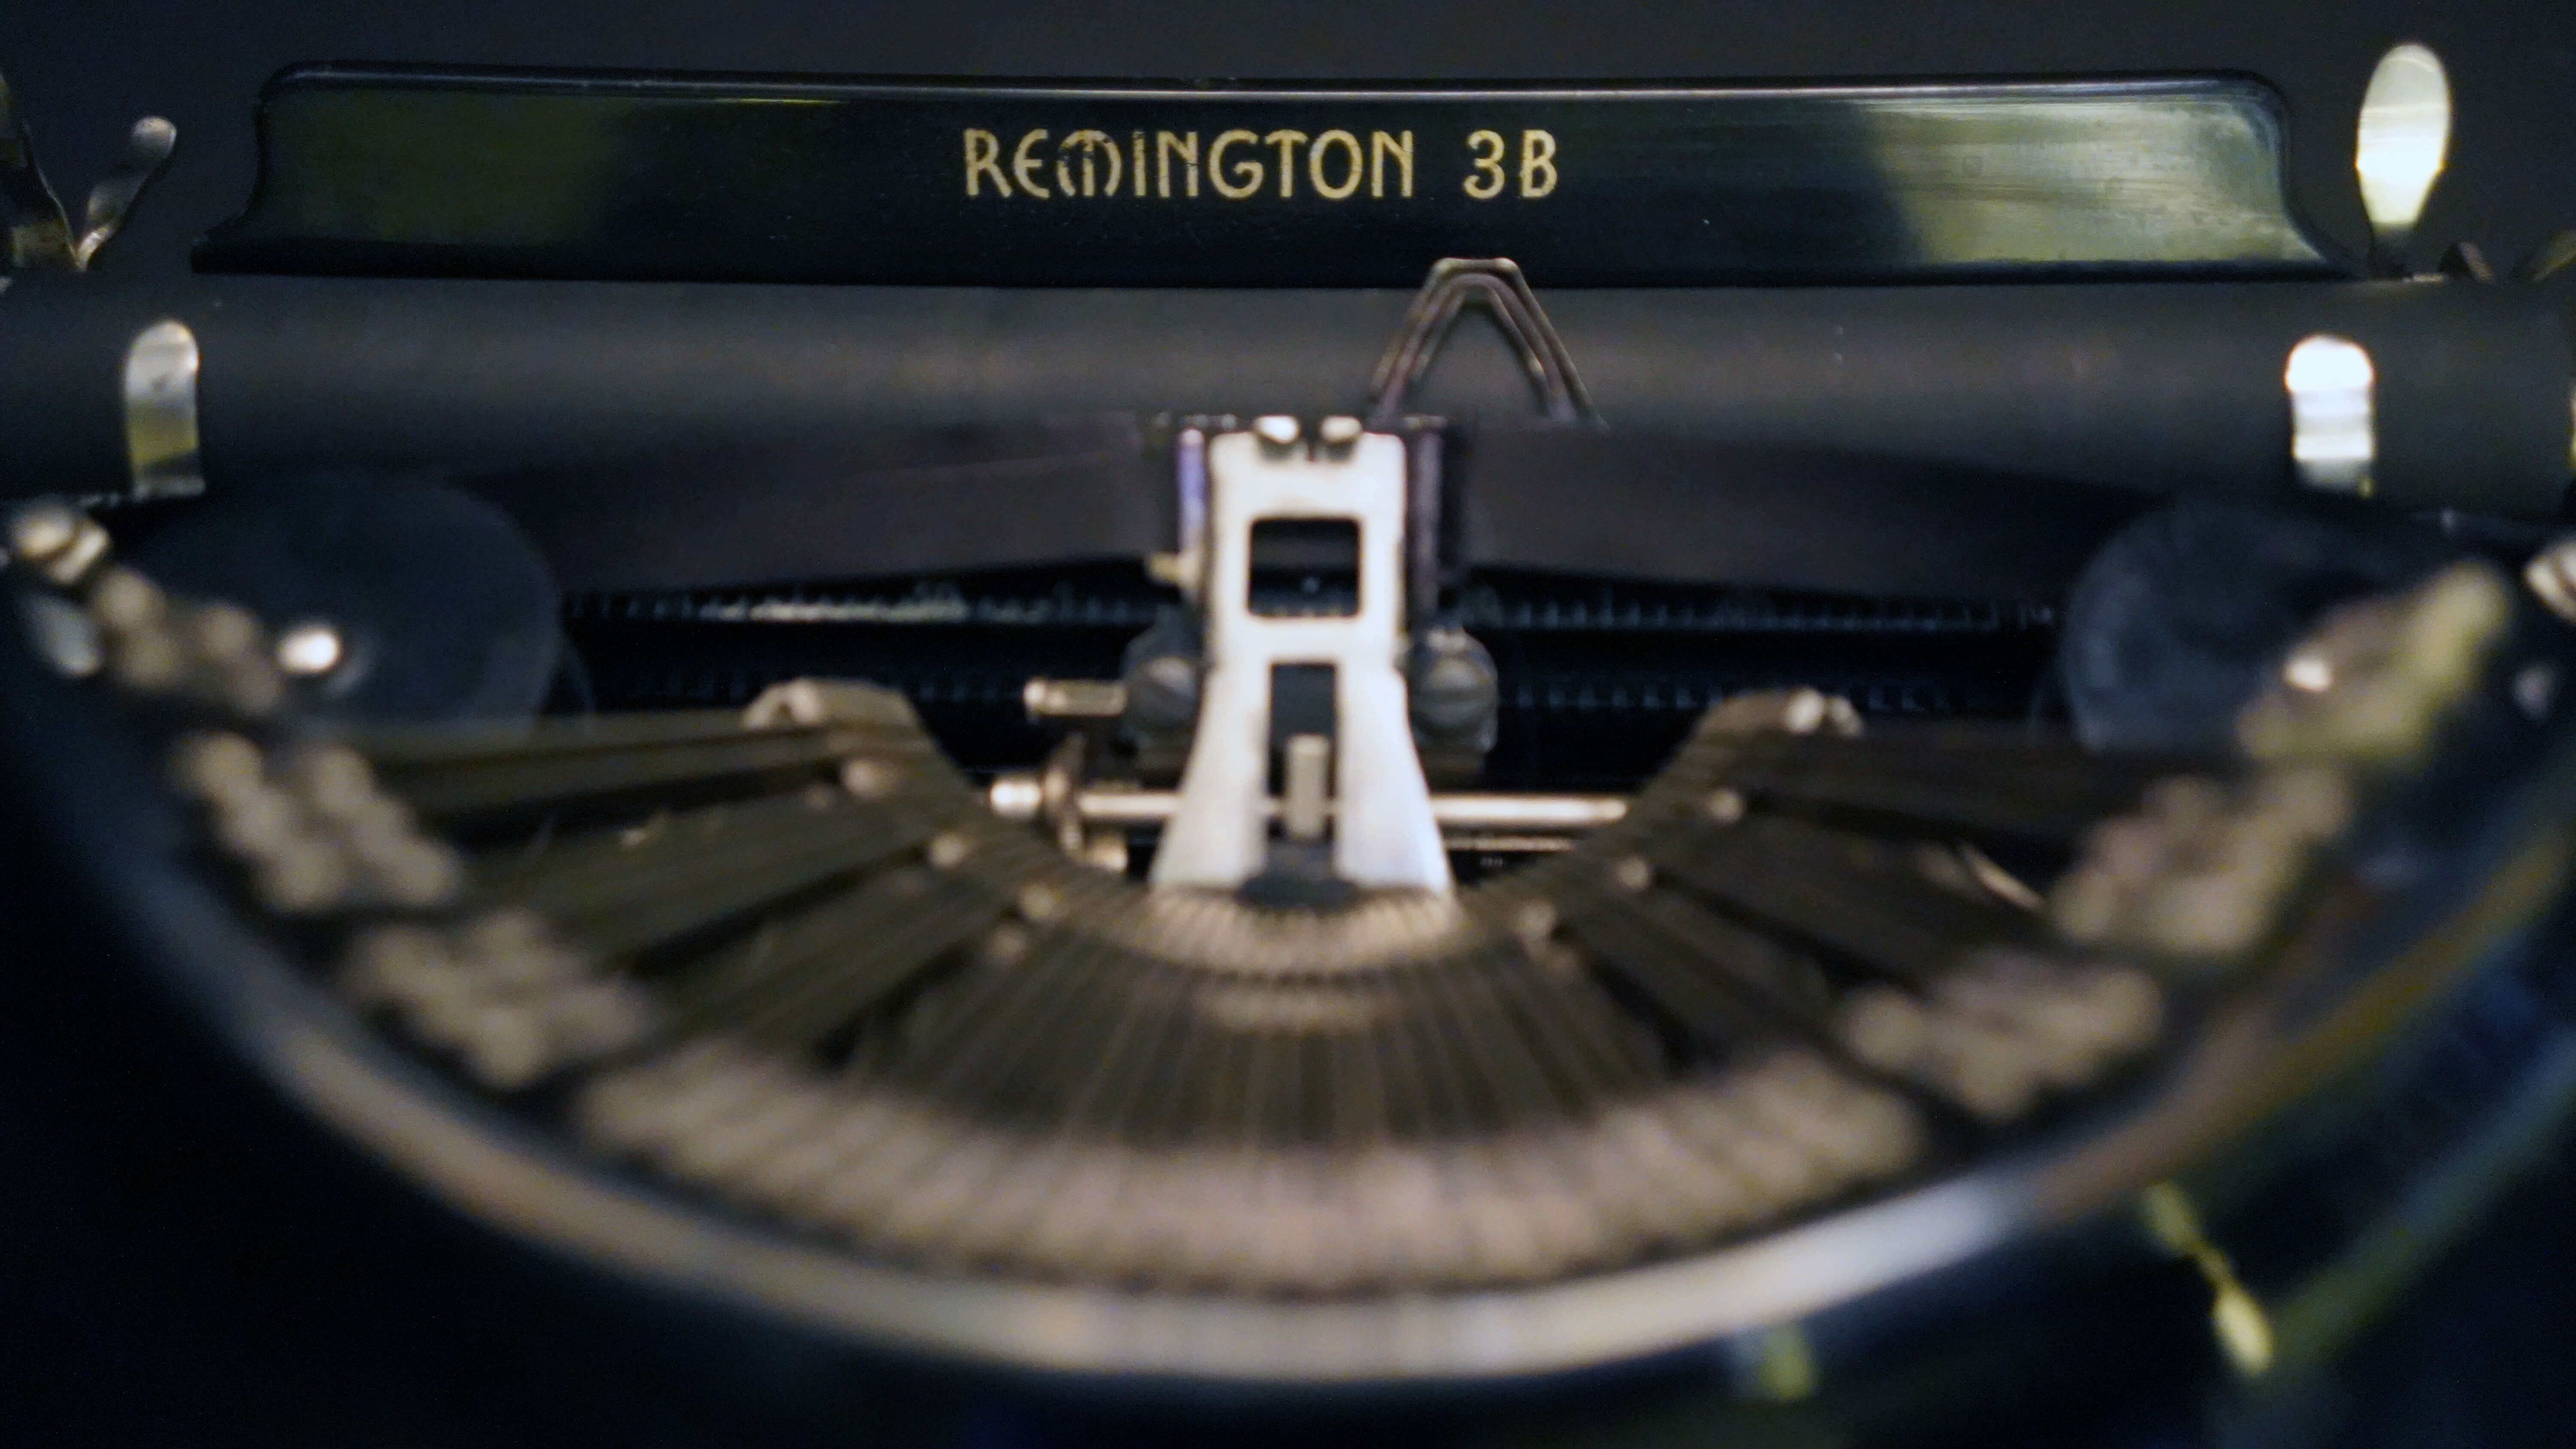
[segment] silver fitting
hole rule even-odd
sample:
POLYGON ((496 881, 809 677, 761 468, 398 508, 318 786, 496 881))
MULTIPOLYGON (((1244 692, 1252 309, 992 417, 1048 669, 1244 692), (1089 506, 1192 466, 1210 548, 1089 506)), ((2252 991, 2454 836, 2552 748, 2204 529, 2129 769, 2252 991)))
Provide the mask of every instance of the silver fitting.
POLYGON ((132 479, 131 497, 137 501, 197 496, 206 488, 201 469, 197 398, 201 354, 191 329, 175 319, 166 319, 140 331, 130 344, 124 365, 122 387, 124 422, 132 479))
POLYGON ((2525 566, 2523 577, 2527 587, 2552 613, 2571 623, 2576 623, 2576 533, 2557 537, 2535 553, 2525 566))
POLYGON ((2321 333, 2305 337, 2289 352, 2283 376, 2291 411, 2291 454, 2301 482, 2310 489, 2367 498, 2373 493, 2375 454, 2375 370, 2368 351, 2348 338, 2321 333))
POLYGON ((1125 713, 1128 693, 1119 681, 1040 678, 1031 678, 1023 688, 1023 707, 1031 721, 1115 721, 1125 713))
POLYGON ((1345 448, 1358 441, 1365 431, 1364 425, 1355 417, 1338 415, 1324 418, 1318 425, 1317 436, 1320 443, 1331 448, 1345 448))
POLYGON ((105 530, 81 510, 61 500, 48 498, 21 505, 9 518, 7 544, 9 555, 22 565, 35 570, 55 586, 68 589, 76 586, 107 553, 110 540, 105 530))

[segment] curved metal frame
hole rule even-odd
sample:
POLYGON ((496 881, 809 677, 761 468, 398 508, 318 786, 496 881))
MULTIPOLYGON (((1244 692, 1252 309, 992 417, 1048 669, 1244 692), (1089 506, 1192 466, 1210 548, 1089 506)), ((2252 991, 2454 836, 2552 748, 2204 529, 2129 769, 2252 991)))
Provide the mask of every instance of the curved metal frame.
POLYGON ((131 820, 148 776, 116 760, 58 681, 41 681, 16 644, 8 667, 28 686, 0 692, 17 757, 37 762, 36 785, 83 869, 116 882, 132 929, 219 1033, 287 1097, 452 1206, 540 1246, 653 1281, 885 1346, 1042 1371, 1295 1385, 1462 1382, 1576 1370, 1763 1332, 2121 1209, 2137 1192, 2284 1113, 2370 1054, 2531 924, 2556 898, 2576 843, 2576 738, 2561 739, 2462 871, 2436 885, 2444 900, 2403 902, 2419 928, 2323 1012, 2305 994, 2346 928, 2311 928, 2271 987, 2215 1016, 2144 1107, 2100 1131, 2038 1147, 1956 1178, 1692 1258, 1525 1290, 1318 1303, 1235 1300, 957 1279, 879 1267, 621 1182, 379 1039, 255 935, 210 886, 168 859, 136 857, 131 820))

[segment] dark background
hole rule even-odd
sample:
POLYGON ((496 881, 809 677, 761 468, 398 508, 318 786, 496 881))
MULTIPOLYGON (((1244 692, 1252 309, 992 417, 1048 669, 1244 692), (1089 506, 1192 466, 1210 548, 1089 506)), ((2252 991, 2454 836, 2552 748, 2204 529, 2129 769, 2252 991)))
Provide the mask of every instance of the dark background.
MULTIPOLYGON (((160 112, 180 127, 178 160, 103 264, 111 273, 178 269, 197 234, 240 209, 252 183, 251 106, 261 80, 288 62, 325 59, 831 73, 1379 79, 1932 77, 2230 69, 2265 74, 2289 97, 2294 194, 2312 221, 2356 253, 2365 238, 2348 162, 2353 115, 2372 62, 2396 39, 2429 42, 2448 62, 2458 101, 2452 165, 2419 232, 2418 263, 2465 235, 2509 265, 2552 229, 2576 223, 2576 4, 2257 0, 2086 6, 2060 0, 1623 3, 1231 3, 753 0, 560 0, 472 5, 431 0, 280 0, 255 7, 128 0, 8 0, 0 5, 0 58, 59 190, 77 202, 137 114, 160 112)), ((78 888, 26 840, 21 800, 0 781, 0 1042, 0 1419, 20 1442, 87 1444, 949 1443, 999 1449, 1058 1442, 1035 1421, 920 1375, 822 1392, 829 1367, 716 1322, 696 1338, 603 1338, 634 1305, 597 1303, 596 1284, 537 1277, 496 1298, 484 1286, 506 1252, 325 1147, 219 1059, 114 950, 80 948, 78 888), (759 1387, 769 1408, 746 1410, 714 1385, 759 1387)), ((2505 1206, 2499 1230, 2453 1258, 2334 1388, 2251 1437, 2317 1449, 2534 1446, 2576 1443, 2576 1205, 2566 1154, 2505 1206)), ((2204 1442, 2190 1405, 2045 1436, 2046 1443, 2175 1449, 2204 1442)), ((1748 1438, 1690 1417, 1653 1425, 1641 1443, 1813 1445, 1771 1433, 1748 1438)), ((1596 1443, 1573 1419, 1540 1415, 1529 1442, 1596 1443)), ((1362 1438, 1349 1421, 1304 1440, 1362 1438)))

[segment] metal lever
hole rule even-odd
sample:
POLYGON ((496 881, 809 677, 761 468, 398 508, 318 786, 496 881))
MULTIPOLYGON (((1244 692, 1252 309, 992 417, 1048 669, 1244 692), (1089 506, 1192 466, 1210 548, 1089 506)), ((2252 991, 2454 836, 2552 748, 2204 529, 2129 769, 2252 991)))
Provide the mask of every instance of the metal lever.
POLYGON ((2445 167, 2451 124, 2451 98, 2446 73, 2436 53, 2421 44, 2407 43, 2391 48, 2375 67, 2360 108, 2355 161, 2364 205, 2373 233, 2371 253, 2372 272, 2385 277, 2409 274, 2407 249, 2430 192, 2445 167))
POLYGON ((7 207, 8 254, 6 259, 11 270, 76 269, 75 247, 61 206, 38 166, 29 134, 16 113, 13 96, 5 76, 0 76, 0 203, 7 207))
POLYGON ((7 206, 8 266, 11 270, 87 270, 105 244, 118 233, 141 194, 166 166, 176 145, 176 127, 163 117, 145 116, 134 123, 121 160, 90 190, 77 236, 62 204, 41 170, 28 130, 17 112, 5 77, 0 77, 0 204, 7 206))
POLYGON ((2544 280, 2570 265, 2576 263, 2576 228, 2567 228, 2556 232, 2535 246, 2516 270, 2515 275, 2518 281, 2535 282, 2544 280))
POLYGON ((148 115, 137 120, 129 132, 126 150, 118 162, 92 189, 85 204, 82 232, 74 246, 75 263, 81 270, 89 267, 100 249, 120 230, 141 194, 168 164, 176 144, 176 127, 165 118, 148 115))

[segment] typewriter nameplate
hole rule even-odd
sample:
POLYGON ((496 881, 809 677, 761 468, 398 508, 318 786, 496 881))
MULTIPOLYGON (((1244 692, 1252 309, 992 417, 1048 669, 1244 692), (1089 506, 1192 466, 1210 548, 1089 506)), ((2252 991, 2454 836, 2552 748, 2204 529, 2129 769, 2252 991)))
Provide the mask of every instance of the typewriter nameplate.
POLYGON ((1999 271, 2121 275, 2314 273, 2334 269, 2284 200, 2277 97, 2245 79, 1786 89, 1604 88, 1453 90, 777 82, 309 68, 280 78, 263 102, 263 174, 251 210, 200 245, 206 270, 1013 285, 1411 285, 1442 255, 1510 255, 1544 286, 1931 280, 1999 271))

